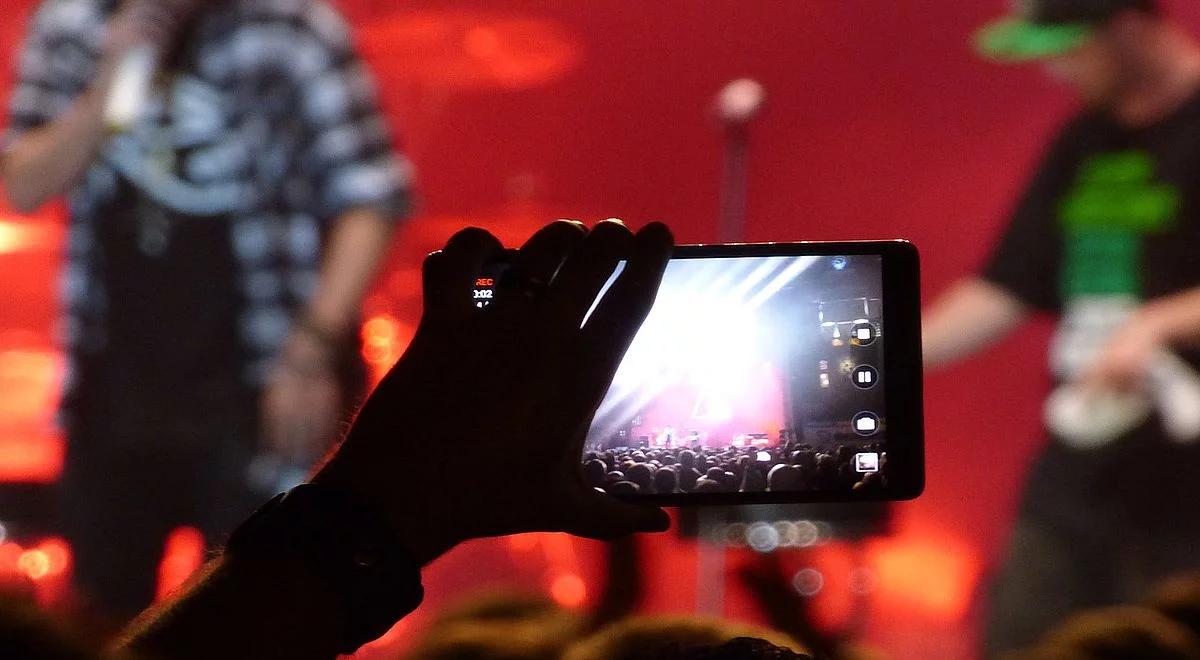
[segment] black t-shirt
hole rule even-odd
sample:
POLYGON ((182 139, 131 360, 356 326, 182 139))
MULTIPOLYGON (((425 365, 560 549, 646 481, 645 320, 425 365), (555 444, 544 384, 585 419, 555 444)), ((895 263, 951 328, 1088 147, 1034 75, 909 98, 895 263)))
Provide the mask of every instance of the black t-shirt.
POLYGON ((1089 296, 1131 295, 1145 301, 1200 285, 1200 107, 1199 94, 1167 118, 1147 128, 1131 129, 1120 126, 1104 113, 1091 112, 1080 115, 1063 130, 1044 159, 1016 209, 1009 226, 982 275, 1035 309, 1060 313, 1072 299, 1089 296))
MULTIPOLYGON (((1019 203, 1010 224, 982 275, 1034 309, 1059 314, 1059 329, 1050 350, 1053 376, 1064 380, 1085 366, 1138 303, 1200 286, 1200 100, 1199 93, 1171 115, 1153 125, 1137 129, 1123 127, 1101 112, 1087 112, 1072 120, 1058 136, 1019 203)), ((1035 467, 1026 491, 1023 515, 1046 518, 1082 529, 1095 528, 1097 512, 1108 511, 1144 525, 1169 525, 1174 506, 1161 506, 1162 502, 1181 503, 1200 497, 1200 447, 1167 441, 1153 419, 1112 444, 1083 453, 1053 441, 1035 467)), ((1196 369, 1200 363, 1195 352, 1179 353, 1196 369)))

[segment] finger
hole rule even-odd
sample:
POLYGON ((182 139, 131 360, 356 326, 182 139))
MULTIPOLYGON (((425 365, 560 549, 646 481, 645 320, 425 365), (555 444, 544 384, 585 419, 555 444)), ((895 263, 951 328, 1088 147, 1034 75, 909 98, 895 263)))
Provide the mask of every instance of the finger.
POLYGON ((515 280, 518 285, 531 287, 535 290, 549 285, 570 253, 584 240, 588 233, 586 227, 580 222, 568 220, 559 220, 544 227, 533 235, 516 254, 510 273, 510 280, 515 280))
POLYGON ((586 490, 570 515, 568 524, 564 525, 564 531, 574 535, 601 540, 617 538, 634 533, 661 532, 670 529, 670 518, 665 511, 657 507, 632 504, 594 490, 586 490))
MULTIPOLYGON (((620 363, 652 306, 673 246, 673 237, 665 225, 653 222, 636 235, 625 267, 597 305, 583 330, 582 353, 573 381, 572 407, 568 413, 574 419, 583 419, 589 424, 609 387, 620 363)), ((579 438, 570 449, 577 456, 582 449, 583 439, 579 438)))
POLYGON ((584 329, 585 345, 589 347, 594 356, 604 356, 608 367, 614 370, 651 309, 675 241, 668 228, 660 223, 652 223, 641 230, 633 239, 625 267, 597 305, 584 329))
POLYGON ((442 250, 432 253, 426 258, 423 267, 424 313, 427 319, 436 322, 454 322, 470 316, 476 310, 471 294, 475 280, 482 271, 487 261, 503 251, 503 247, 497 238, 485 230, 472 227, 460 231, 453 236, 442 250))
POLYGON ((620 261, 626 257, 633 241, 633 235, 620 220, 610 219, 599 223, 563 264, 546 297, 547 308, 556 319, 567 327, 577 329, 583 324, 583 319, 604 286, 612 276, 620 261))

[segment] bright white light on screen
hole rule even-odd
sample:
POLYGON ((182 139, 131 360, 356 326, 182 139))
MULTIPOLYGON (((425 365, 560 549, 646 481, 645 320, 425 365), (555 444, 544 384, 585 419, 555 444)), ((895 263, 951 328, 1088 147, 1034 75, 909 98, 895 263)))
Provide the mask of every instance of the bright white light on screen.
MULTIPOLYGON (((734 414, 730 402, 746 390, 753 390, 757 379, 764 377, 762 367, 769 358, 767 330, 760 321, 761 307, 819 259, 815 257, 768 257, 739 260, 694 259, 669 262, 654 308, 634 340, 597 415, 597 419, 612 421, 631 417, 666 390, 680 385, 697 394, 692 415, 695 420, 722 422, 734 414)), ((619 272, 605 285, 605 291, 619 272)))

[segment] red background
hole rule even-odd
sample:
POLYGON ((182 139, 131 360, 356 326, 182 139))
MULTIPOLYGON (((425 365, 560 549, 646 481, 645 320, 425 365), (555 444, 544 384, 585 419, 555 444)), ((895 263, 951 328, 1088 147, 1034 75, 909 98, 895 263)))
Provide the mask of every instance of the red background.
MULTIPOLYGON (((669 222, 683 242, 714 240, 721 137, 708 110, 714 93, 730 78, 750 76, 764 83, 770 96, 766 112, 752 127, 748 240, 908 238, 921 249, 927 299, 977 266, 988 251, 1045 140, 1072 109, 1069 95, 1043 79, 1035 68, 1000 68, 974 59, 967 45, 972 29, 1003 10, 1006 2, 831 0, 731 2, 593 0, 576 3, 506 0, 487 2, 345 0, 341 3, 379 75, 383 103, 420 172, 421 213, 404 235, 384 290, 405 306, 392 312, 402 323, 415 317, 409 287, 417 250, 459 222, 496 220, 570 214, 589 221, 614 214, 636 224, 655 218, 669 222), (478 90, 436 83, 437 70, 418 80, 397 78, 421 66, 390 45, 391 24, 419 10, 443 17, 448 10, 462 11, 455 20, 519 17, 550 20, 568 47, 567 72, 542 84, 478 90)), ((966 600, 1001 548, 1023 473, 1038 445, 1046 323, 1042 321, 977 358, 927 378, 928 490, 921 499, 899 507, 899 535, 871 556, 883 581, 868 638, 897 657, 969 657, 974 616, 966 600)), ((553 583, 555 571, 578 571, 594 591, 596 546, 550 536, 478 544, 443 559, 427 580, 433 605, 472 585, 553 583)), ((50 278, 58 257, 43 251, 1 254, 0 332, 27 329, 44 338, 52 315, 50 278)), ((644 542, 650 581, 649 610, 690 610, 696 598, 694 547, 664 537, 644 542)), ((0 89, 6 89, 30 0, 9 0, 0 19, 0 89)), ((1178 0, 1172 9, 1191 26, 1200 25, 1200 6, 1178 0)), ((728 613, 741 617, 755 616, 744 597, 731 588, 728 613)), ((816 562, 840 562, 836 547, 816 562)))

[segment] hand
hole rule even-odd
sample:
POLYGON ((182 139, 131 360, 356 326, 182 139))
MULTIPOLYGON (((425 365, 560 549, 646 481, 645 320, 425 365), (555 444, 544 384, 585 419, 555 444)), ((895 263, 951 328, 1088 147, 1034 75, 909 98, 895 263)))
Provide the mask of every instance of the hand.
POLYGON ((312 463, 334 442, 342 403, 339 384, 327 345, 300 328, 291 335, 285 343, 279 362, 264 392, 262 401, 263 439, 268 448, 281 457, 296 463, 312 463))
POLYGON ((109 22, 102 58, 105 64, 112 65, 131 48, 142 45, 149 45, 160 53, 166 52, 175 41, 186 24, 201 6, 200 0, 125 0, 109 22))
POLYGON ((521 283, 503 285, 485 312, 474 308, 472 285, 487 261, 503 252, 500 243, 487 231, 472 228, 460 232, 424 262, 424 314, 411 345, 366 403, 343 445, 313 481, 337 484, 359 491, 381 506, 416 559, 424 564, 465 539, 533 531, 562 531, 593 538, 611 538, 638 531, 665 531, 670 521, 662 510, 625 503, 586 486, 579 471, 584 435, 622 357, 650 309, 674 241, 662 224, 651 224, 635 235, 617 221, 600 222, 590 234, 580 223, 558 221, 537 232, 516 255, 513 269, 521 283), (582 329, 583 317, 621 260, 628 260, 625 268, 582 329))
POLYGON ((1092 365, 1080 378, 1080 382, 1085 388, 1095 391, 1103 390, 1125 392, 1136 390, 1143 386, 1148 373, 1148 369, 1156 353, 1167 345, 1165 335, 1156 316, 1145 309, 1135 314, 1109 340, 1092 365))

